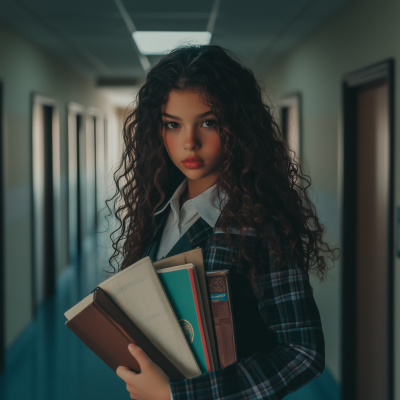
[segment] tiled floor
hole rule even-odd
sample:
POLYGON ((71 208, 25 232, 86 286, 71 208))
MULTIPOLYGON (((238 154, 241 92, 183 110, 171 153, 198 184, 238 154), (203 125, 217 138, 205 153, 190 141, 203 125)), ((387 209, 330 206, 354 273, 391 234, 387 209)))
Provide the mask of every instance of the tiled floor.
MULTIPOLYGON (((8 350, 6 371, 0 375, 0 400, 107 400, 130 399, 129 395, 125 388, 125 384, 74 335, 64 324, 65 320, 63 313, 94 288, 96 284, 103 280, 102 268, 93 256, 87 257, 81 263, 81 267, 70 267, 63 273, 58 282, 56 296, 45 303, 38 312, 37 317, 8 350)), ((327 370, 323 375, 301 389, 285 398, 289 400, 339 400, 339 391, 327 370)), ((94 254, 94 243, 87 246, 86 254, 94 254)))

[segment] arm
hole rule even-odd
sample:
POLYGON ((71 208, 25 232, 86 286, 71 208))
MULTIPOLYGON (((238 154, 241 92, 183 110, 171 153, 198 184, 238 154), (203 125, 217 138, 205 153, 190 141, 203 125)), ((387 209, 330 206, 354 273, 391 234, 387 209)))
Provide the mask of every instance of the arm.
MULTIPOLYGON (((307 273, 290 264, 277 270, 272 267, 273 259, 270 254, 270 262, 265 271, 254 283, 260 313, 272 335, 275 344, 270 354, 256 353, 226 368, 203 374, 196 378, 169 382, 174 400, 237 399, 281 399, 289 393, 296 390, 321 374, 324 368, 324 342, 319 313, 313 297, 307 273)), ((226 263, 220 262, 226 259, 227 249, 210 247, 203 250, 208 271, 227 267, 226 263)))

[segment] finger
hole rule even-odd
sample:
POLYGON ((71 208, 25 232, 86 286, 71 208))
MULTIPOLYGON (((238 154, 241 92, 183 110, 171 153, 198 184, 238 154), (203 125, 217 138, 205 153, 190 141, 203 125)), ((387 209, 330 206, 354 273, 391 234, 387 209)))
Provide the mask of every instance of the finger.
POLYGON ((127 391, 131 393, 134 393, 136 388, 131 384, 127 383, 126 386, 127 391))
POLYGON ((128 384, 126 386, 126 390, 131 394, 135 394, 133 395, 137 394, 137 388, 134 386, 130 384, 128 384))
POLYGON ((119 366, 116 371, 116 373, 119 377, 125 381, 132 377, 133 376, 137 374, 128 368, 123 366, 119 366))
POLYGON ((150 367, 154 364, 141 348, 131 343, 130 345, 129 343, 128 349, 132 355, 136 359, 141 369, 142 370, 150 367))
POLYGON ((128 368, 123 366, 119 366, 116 370, 116 373, 119 377, 122 372, 123 374, 123 371, 129 370, 128 368))

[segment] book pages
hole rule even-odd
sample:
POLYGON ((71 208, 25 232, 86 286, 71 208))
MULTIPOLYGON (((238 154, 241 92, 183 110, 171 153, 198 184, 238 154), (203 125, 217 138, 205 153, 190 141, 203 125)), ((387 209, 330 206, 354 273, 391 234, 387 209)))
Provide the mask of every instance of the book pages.
POLYGON ((93 293, 91 293, 70 309, 64 313, 65 317, 69 320, 71 319, 80 312, 93 302, 93 293))
POLYGON ((182 373, 187 379, 202 374, 192 353, 182 330, 156 273, 150 258, 146 257, 103 282, 99 285, 112 299, 117 305, 148 338, 182 373))

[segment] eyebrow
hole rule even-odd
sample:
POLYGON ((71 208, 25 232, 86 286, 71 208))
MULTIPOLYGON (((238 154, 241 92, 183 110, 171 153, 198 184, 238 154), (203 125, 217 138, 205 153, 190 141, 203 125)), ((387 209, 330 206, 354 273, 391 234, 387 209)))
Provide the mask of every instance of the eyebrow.
MULTIPOLYGON (((200 114, 196 117, 198 118, 201 118, 214 113, 213 112, 212 110, 211 110, 206 112, 202 114, 200 114)), ((173 119, 180 120, 182 119, 180 118, 166 113, 162 113, 162 116, 165 116, 173 119)))

